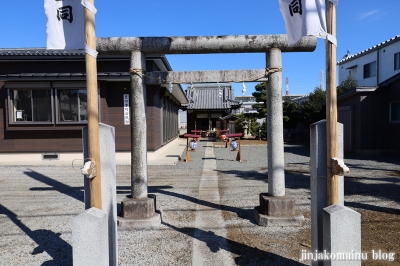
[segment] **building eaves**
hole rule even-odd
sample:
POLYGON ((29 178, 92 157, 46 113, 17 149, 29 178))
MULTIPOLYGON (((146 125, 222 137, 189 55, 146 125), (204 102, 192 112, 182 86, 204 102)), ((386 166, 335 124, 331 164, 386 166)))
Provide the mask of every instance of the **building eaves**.
POLYGON ((374 51, 382 48, 391 44, 395 42, 400 41, 400 35, 396 35, 396 36, 390 39, 380 43, 376 45, 366 49, 356 54, 354 54, 346 56, 336 63, 339 65, 364 55, 370 53, 374 51))
POLYGON ((358 93, 365 92, 373 92, 377 90, 379 88, 375 86, 373 87, 357 87, 350 90, 344 93, 337 96, 337 100, 341 100, 342 99, 347 98, 354 95, 358 93))
POLYGON ((231 104, 241 104, 242 102, 237 100, 231 99, 226 99, 231 102, 233 103, 231 104))
POLYGON ((230 118, 234 118, 235 120, 239 118, 237 115, 233 114, 229 114, 229 115, 222 117, 218 118, 221 120, 226 120, 230 118))
MULTIPOLYGON (((86 73, 22 73, 20 74, 10 74, 0 75, 0 81, 44 81, 57 79, 62 80, 86 80, 86 73)), ((98 80, 107 80, 114 79, 130 81, 130 72, 125 72, 105 73, 100 72, 96 75, 98 75, 98 80)))
POLYGON ((387 79, 379 84, 377 84, 381 87, 385 87, 393 83, 394 82, 395 82, 400 80, 400 72, 395 75, 387 79))

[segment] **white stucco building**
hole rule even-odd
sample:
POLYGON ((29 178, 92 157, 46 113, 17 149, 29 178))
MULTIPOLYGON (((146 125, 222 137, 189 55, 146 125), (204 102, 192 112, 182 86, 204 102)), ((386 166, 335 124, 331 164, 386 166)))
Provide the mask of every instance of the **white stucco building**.
POLYGON ((359 87, 374 87, 387 80, 400 72, 400 35, 380 43, 367 49, 355 54, 351 54, 349 53, 342 58, 338 63, 339 69, 339 85, 350 75, 357 83, 359 87))

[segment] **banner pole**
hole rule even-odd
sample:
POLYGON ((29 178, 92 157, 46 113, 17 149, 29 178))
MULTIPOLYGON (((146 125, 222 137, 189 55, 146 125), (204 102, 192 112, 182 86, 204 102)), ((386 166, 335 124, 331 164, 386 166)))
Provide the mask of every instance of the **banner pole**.
MULTIPOLYGON (((95 168, 96 172, 95 177, 90 180, 90 207, 95 207, 102 210, 101 193, 101 169, 100 160, 99 137, 99 125, 98 102, 97 70, 97 62, 95 57, 86 53, 85 60, 86 58, 86 73, 87 91, 88 113, 88 150, 90 160, 95 161, 95 168)), ((95 18, 95 14, 87 8, 84 8, 85 22, 85 37, 86 45, 96 52, 95 18)), ((92 4, 94 5, 94 0, 87 0, 92 4)))
MULTIPOLYGON (((333 205, 339 203, 338 182, 338 175, 334 174, 332 170, 332 158, 336 158, 338 156, 337 137, 337 100, 336 77, 336 46, 328 40, 326 43, 326 71, 327 75, 326 80, 326 102, 327 148, 327 206, 333 205)), ((336 6, 328 0, 326 0, 326 13, 327 33, 333 35, 331 36, 336 37, 336 6)))

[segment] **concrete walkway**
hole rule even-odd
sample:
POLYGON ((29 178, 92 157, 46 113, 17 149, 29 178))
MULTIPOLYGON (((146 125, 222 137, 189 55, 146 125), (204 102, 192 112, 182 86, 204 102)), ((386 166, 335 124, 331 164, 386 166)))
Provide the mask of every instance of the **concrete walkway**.
MULTIPOLYGON (((186 138, 177 138, 164 146, 158 150, 154 152, 149 152, 147 153, 148 165, 175 165, 181 158, 182 160, 181 156, 184 151, 186 147, 186 138)), ((121 164, 118 162, 117 160, 117 164, 121 164)))
MULTIPOLYGON (((210 249, 207 244, 207 242, 214 242, 218 246, 227 246, 227 235, 223 217, 222 216, 221 209, 201 204, 197 204, 196 209, 195 228, 193 244, 193 248, 192 265, 234 265, 234 262, 229 252, 225 249, 220 249, 214 253, 210 253, 210 249), (203 234, 203 232, 218 228, 217 232, 214 232, 216 235, 211 237, 207 234, 203 234)), ((205 157, 202 176, 200 181, 198 198, 200 202, 207 201, 216 206, 220 206, 220 200, 218 178, 216 166, 216 158, 213 151, 213 143, 209 142, 206 146, 205 153, 205 157)))

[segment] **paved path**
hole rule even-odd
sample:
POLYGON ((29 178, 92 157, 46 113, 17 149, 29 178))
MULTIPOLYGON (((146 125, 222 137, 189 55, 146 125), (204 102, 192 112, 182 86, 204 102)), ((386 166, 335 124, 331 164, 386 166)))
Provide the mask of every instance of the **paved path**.
MULTIPOLYGON (((224 220, 221 213, 221 209, 203 205, 201 204, 197 204, 196 209, 195 231, 194 233, 193 248, 192 265, 234 265, 234 263, 229 252, 225 249, 220 249, 216 252, 211 254, 206 242, 214 242, 218 246, 227 246, 226 230, 224 220), (208 236, 211 234, 203 234, 204 231, 212 232, 215 236, 208 236)), ((216 158, 213 151, 213 143, 209 142, 205 150, 203 173, 200 181, 198 198, 200 202, 207 201, 220 207, 220 200, 218 178, 216 167, 216 158)))

